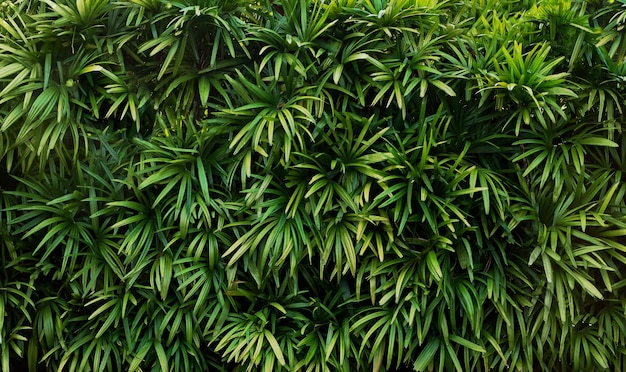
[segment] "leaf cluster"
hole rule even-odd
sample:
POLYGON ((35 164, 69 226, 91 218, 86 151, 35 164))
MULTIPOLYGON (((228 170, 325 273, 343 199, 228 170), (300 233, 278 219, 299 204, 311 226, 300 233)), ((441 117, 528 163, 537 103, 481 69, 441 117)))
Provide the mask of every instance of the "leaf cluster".
POLYGON ((626 369, 626 203, 626 135, 626 54, 624 1, 575 1, 285 0, 127 0, 15 1, 0 5, 0 370, 194 371, 217 370, 357 371, 620 370, 626 369))

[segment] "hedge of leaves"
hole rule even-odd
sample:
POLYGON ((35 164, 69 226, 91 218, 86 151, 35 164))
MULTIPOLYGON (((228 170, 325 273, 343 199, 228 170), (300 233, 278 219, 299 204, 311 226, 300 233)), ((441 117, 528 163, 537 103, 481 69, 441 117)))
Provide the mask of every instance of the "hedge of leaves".
POLYGON ((626 0, 463 1, 407 0, 117 0, 6 0, 0 6, 0 370, 83 371, 349 371, 626 370, 626 74, 626 0))

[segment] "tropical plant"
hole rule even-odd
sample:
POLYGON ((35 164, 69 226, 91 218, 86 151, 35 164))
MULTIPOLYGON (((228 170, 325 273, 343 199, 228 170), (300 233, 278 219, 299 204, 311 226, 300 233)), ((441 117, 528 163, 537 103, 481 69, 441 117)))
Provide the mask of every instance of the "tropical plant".
POLYGON ((626 366, 626 203, 626 49, 624 0, 465 1, 399 0, 124 0, 13 0, 0 6, 0 370, 139 371, 351 371, 624 370, 626 366))

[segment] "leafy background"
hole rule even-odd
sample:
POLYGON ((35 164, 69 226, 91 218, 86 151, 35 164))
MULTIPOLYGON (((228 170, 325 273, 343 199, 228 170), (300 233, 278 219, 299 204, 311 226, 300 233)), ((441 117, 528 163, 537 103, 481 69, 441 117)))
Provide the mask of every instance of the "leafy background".
POLYGON ((0 348, 1 370, 180 370, 423 371, 542 370, 581 371, 626 369, 626 204, 626 138, 622 132, 626 119, 626 2, 597 0, 498 1, 370 0, 199 0, 193 1, 139 0, 6 0, 0 6, 0 348))

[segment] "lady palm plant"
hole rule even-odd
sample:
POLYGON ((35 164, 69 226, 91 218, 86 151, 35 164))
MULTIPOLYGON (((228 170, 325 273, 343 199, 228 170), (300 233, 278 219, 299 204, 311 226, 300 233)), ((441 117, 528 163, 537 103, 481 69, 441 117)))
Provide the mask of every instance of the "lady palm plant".
POLYGON ((0 365, 2 370, 191 370, 386 371, 578 370, 625 369, 624 286, 626 141, 623 134, 626 99, 622 1, 445 2, 392 0, 167 1, 46 0, 5 2, 0 20, 0 261, 0 365))

